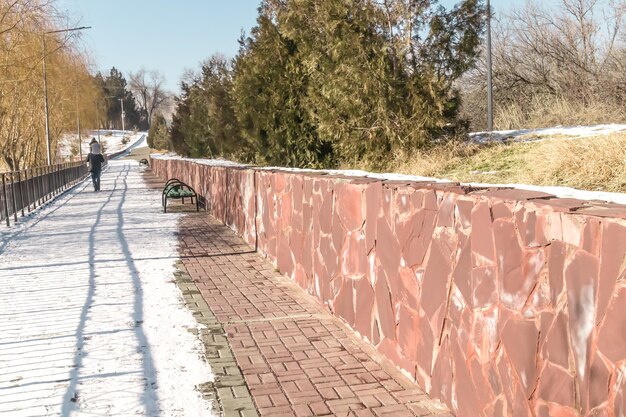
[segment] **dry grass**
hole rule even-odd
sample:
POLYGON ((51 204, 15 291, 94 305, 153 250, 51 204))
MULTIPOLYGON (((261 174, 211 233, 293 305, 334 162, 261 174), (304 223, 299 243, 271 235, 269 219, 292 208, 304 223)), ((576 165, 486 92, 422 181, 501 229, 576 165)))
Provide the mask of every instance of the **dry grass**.
POLYGON ((626 115, 622 107, 600 100, 593 101, 586 103, 575 102, 567 99, 550 96, 533 96, 528 104, 516 103, 497 108, 494 117, 494 123, 496 130, 504 130, 530 128, 541 128, 550 126, 565 125, 569 126, 617 123, 626 121, 626 115))
POLYGON ((386 170, 401 173, 442 178, 464 182, 508 183, 522 183, 538 185, 558 185, 590 190, 626 192, 626 134, 618 134, 582 139, 550 139, 539 142, 483 145, 460 143, 452 143, 441 145, 409 155, 398 155, 386 170))
POLYGON ((552 184, 569 186, 582 189, 621 192, 626 192, 626 134, 616 134, 600 137, 583 139, 557 140, 546 141, 529 152, 526 157, 529 163, 533 163, 534 168, 528 172, 528 178, 529 183, 544 185, 552 184))
POLYGON ((130 154, 123 158, 121 159, 130 159, 134 160, 139 161, 142 159, 149 159, 151 153, 154 153, 159 151, 155 151, 148 147, 142 147, 140 148, 136 148, 131 151, 130 154))

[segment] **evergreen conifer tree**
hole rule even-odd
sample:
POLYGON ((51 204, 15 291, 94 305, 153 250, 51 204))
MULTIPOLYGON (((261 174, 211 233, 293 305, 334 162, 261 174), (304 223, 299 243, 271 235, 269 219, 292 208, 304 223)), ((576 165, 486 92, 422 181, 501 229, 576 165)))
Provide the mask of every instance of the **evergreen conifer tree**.
POLYGON ((251 36, 241 41, 241 48, 235 64, 235 73, 233 97, 236 113, 243 130, 242 134, 258 162, 291 166, 314 167, 331 165, 333 159, 332 147, 329 141, 322 140, 304 105, 303 100, 308 89, 308 77, 298 52, 298 45, 293 38, 284 33, 279 23, 284 13, 292 5, 275 0, 266 0, 261 4, 257 25, 252 31, 251 36))
POLYGON ((438 6, 436 0, 339 0, 327 1, 305 0, 262 0, 256 25, 249 36, 240 38, 240 48, 233 67, 222 57, 212 57, 203 65, 201 74, 183 85, 183 94, 177 99, 177 113, 172 124, 172 141, 175 148, 194 156, 231 155, 250 162, 303 167, 331 167, 338 164, 364 160, 383 168, 390 154, 410 152, 462 124, 457 118, 461 99, 454 83, 476 62, 485 11, 482 0, 463 0, 451 10, 438 6))
POLYGON ((159 114, 155 116, 153 122, 149 130, 147 140, 148 146, 153 149, 159 149, 157 150, 168 149, 171 147, 170 140, 170 135, 165 118, 159 114))

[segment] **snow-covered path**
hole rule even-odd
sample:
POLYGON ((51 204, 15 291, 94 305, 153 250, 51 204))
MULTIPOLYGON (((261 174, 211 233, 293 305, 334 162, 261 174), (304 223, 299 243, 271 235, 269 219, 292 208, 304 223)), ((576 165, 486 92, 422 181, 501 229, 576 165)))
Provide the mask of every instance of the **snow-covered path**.
POLYGON ((102 192, 94 193, 89 182, 84 183, 60 198, 16 229, 6 245, 0 241, 0 415, 21 416, 127 415, 160 416, 211 416, 211 404, 202 398, 195 386, 214 379, 203 356, 201 341, 191 332, 199 326, 184 305, 180 292, 173 281, 174 263, 177 258, 177 214, 161 214, 159 192, 147 188, 135 162, 112 161, 102 177, 102 192))

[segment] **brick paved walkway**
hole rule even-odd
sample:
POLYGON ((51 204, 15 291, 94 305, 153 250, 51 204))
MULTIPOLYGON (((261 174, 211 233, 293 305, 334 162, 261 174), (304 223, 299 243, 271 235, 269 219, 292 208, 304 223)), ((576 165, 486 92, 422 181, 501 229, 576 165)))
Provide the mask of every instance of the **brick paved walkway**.
POLYGON ((208 326, 204 339, 209 360, 217 378, 212 388, 225 416, 388 416, 452 416, 439 402, 430 400, 418 386, 407 379, 390 363, 382 358, 373 348, 362 341, 301 289, 279 274, 269 262, 253 251, 229 229, 205 213, 185 215, 181 221, 180 235, 182 262, 179 283, 197 317, 208 326), (250 393, 257 411, 249 400, 250 393))

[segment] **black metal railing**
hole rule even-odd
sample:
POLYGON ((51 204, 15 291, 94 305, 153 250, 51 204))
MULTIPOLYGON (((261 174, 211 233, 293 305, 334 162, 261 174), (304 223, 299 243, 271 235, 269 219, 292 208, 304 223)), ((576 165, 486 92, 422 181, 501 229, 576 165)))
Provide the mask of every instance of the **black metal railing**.
POLYGON ((12 217, 14 222, 18 222, 18 216, 22 216, 42 205, 47 201, 71 187, 84 178, 88 172, 88 165, 83 162, 71 162, 62 164, 33 168, 17 171, 0 173, 0 222, 4 221, 8 227, 12 217))

